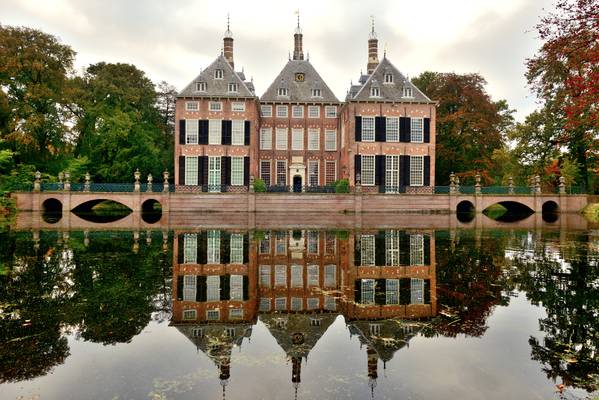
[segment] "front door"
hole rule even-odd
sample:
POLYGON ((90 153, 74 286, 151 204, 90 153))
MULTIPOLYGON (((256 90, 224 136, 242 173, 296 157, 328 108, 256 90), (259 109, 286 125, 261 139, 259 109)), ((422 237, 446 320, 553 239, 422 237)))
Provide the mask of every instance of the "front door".
POLYGON ((298 192, 302 192, 302 180, 301 176, 294 176, 293 179, 293 192, 300 193, 298 192))

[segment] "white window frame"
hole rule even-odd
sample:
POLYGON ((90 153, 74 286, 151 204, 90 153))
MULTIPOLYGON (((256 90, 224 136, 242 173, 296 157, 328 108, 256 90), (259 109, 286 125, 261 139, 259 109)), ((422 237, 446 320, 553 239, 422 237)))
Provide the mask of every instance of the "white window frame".
POLYGON ((328 311, 336 311, 337 309, 336 297, 325 295, 324 298, 324 309, 328 311))
POLYGON ((337 266, 334 264, 328 264, 330 265, 325 265, 325 274, 324 285, 327 289, 328 288, 336 287, 336 280, 337 266))
POLYGON ((269 265, 260 265, 259 272, 260 270, 260 287, 269 288, 271 287, 271 266, 269 265))
POLYGON ((370 97, 380 97, 380 88, 375 86, 370 88, 370 97))
POLYGON ((260 299, 259 310, 261 312, 269 312, 271 309, 271 299, 267 297, 263 297, 260 299))
POLYGON ((386 117, 386 142, 399 142, 400 138, 399 123, 399 117, 386 117))
POLYGON ((209 111, 212 112, 220 112, 223 110, 223 106, 222 102, 215 101, 211 101, 210 103, 209 101, 209 111))
POLYGON ((214 74, 214 79, 223 79, 224 73, 225 72, 221 69, 215 69, 214 74))
POLYGON ((303 309, 303 299, 300 297, 292 297, 291 300, 291 310, 294 311, 302 311, 303 309))
POLYGON ((330 106, 325 106, 325 118, 337 118, 337 106, 333 105, 328 105, 330 106))
POLYGON ((385 179, 386 193, 399 192, 400 180, 400 155, 385 155, 385 179))
POLYGON ((244 312, 243 308, 233 308, 229 309, 229 319, 236 320, 243 319, 244 313, 244 312))
POLYGON ((221 291, 220 282, 220 275, 208 275, 206 278, 206 294, 207 302, 216 302, 220 301, 220 289, 221 291))
POLYGON ((183 316, 182 314, 183 320, 196 320, 197 318, 197 310, 193 309, 185 309, 187 310, 183 310, 183 316))
POLYGON ((244 235, 239 233, 232 233, 230 237, 230 255, 229 259, 230 264, 234 264, 241 265, 243 264, 244 249, 243 244, 244 246, 244 235))
POLYGON ((233 119, 231 122, 231 145, 245 145, 245 120, 233 119))
POLYGON ((360 266, 376 266, 375 251, 375 235, 370 234, 368 235, 361 235, 361 249, 360 256, 361 254, 360 266))
POLYGON ((276 108, 276 117, 279 118, 287 118, 288 116, 288 106, 286 105, 277 105, 276 108))
POLYGON ((371 116, 362 116, 361 131, 361 142, 375 142, 375 117, 371 116))
POLYGON ((183 275, 183 293, 182 295, 183 301, 196 301, 197 291, 197 275, 183 275))
POLYGON ((285 265, 275 265, 275 279, 274 286, 277 287, 287 287, 287 266, 285 265))
POLYGON ((325 183, 326 185, 331 184, 337 180, 337 164, 336 160, 325 160, 325 183), (327 168, 331 165, 333 165, 333 172, 332 179, 328 179, 332 176, 330 175, 329 174, 329 168, 327 168))
POLYGON ((400 288, 399 279, 386 279, 386 305, 400 305, 400 288))
POLYGON ((374 155, 361 155, 361 185, 366 186, 375 186, 375 174, 376 164, 374 155))
POLYGON ((291 287, 294 288, 302 288, 304 287, 303 276, 303 267, 304 266, 295 264, 290 266, 291 272, 291 287))
POLYGON ((407 98, 413 98, 413 89, 410 87, 405 87, 403 88, 402 97, 407 98))
POLYGON ((385 262, 386 266, 400 266, 400 236, 399 231, 395 230, 389 230, 385 232, 385 262))
POLYGON ((424 186, 424 156, 410 156, 409 163, 410 161, 410 186, 424 186))
POLYGON ((197 234, 183 234, 183 245, 184 249, 183 254, 184 257, 183 262, 185 264, 197 264, 197 234))
POLYGON ((277 185, 283 185, 283 186, 287 184, 287 160, 276 160, 276 181, 277 185), (281 181, 279 178, 281 177, 284 176, 284 179, 281 181), (278 169, 282 164, 282 169, 278 169), (282 175, 281 173, 282 170, 282 175))
POLYGON ((264 117, 272 117, 272 105, 261 105, 260 112, 261 110, 261 116, 264 117))
POLYGON ((322 97, 322 90, 318 88, 315 88, 311 89, 311 97, 315 97, 318 98, 322 97))
POLYGON ((245 112, 246 110, 246 106, 245 102, 232 102, 231 105, 231 111, 234 112, 245 112))
POLYGON ((261 128, 260 131, 260 150, 272 150, 272 128, 261 128))
POLYGON ((195 101, 188 101, 185 103, 185 107, 186 111, 199 111, 199 102, 195 101))
POLYGON ((319 186, 320 184, 320 175, 319 160, 308 160, 308 186, 319 186))
POLYGON ((292 108, 292 118, 303 118, 304 116, 304 106, 302 105, 293 105, 292 108))
POLYGON ((198 185, 198 175, 199 161, 199 157, 195 156, 185 156, 185 174, 184 185, 198 185))
POLYGON ((360 284, 361 296, 361 304, 375 304, 375 289, 376 283, 374 279, 362 279, 360 284))
POLYGON ((239 301, 243 301, 243 275, 235 275, 231 274, 230 277, 230 292, 229 296, 230 300, 239 301))
POLYGON ((325 151, 336 151, 337 149, 337 131, 328 129, 326 130, 325 131, 325 151))
POLYGON ((205 82, 196 82, 196 92, 206 92, 207 88, 207 83, 205 82))
POLYGON ((425 258, 424 249, 424 234, 411 234, 410 237, 410 265, 423 266, 425 258))
POLYGON ((289 93, 288 88, 279 87, 277 90, 277 96, 283 97, 287 97, 289 96, 288 93, 289 93))
POLYGON ((244 185, 244 157, 231 156, 231 160, 230 181, 232 186, 240 186, 244 185))
POLYGON ((275 234, 275 254, 278 255, 285 255, 287 252, 287 236, 286 232, 282 231, 277 231, 275 234))
POLYGON ((211 321, 216 321, 220 320, 220 309, 216 308, 217 309, 207 309, 206 312, 206 320, 211 321))
POLYGON ((222 161, 220 156, 208 156, 208 192, 221 192, 221 177, 222 161))
POLYGON ((275 311, 285 311, 287 308, 287 298, 285 297, 278 297, 276 298, 275 299, 275 311))
POLYGON ((410 120, 411 129, 410 130, 410 142, 415 143, 424 143, 424 119, 421 117, 411 117, 410 120))
POLYGON ((207 264, 221 264, 220 244, 221 246, 221 232, 218 230, 207 230, 207 264))
POLYGON ((307 231, 307 250, 308 254, 318 254, 319 252, 319 242, 320 236, 318 231, 310 230, 311 231, 307 231))
POLYGON ((309 128, 308 131, 308 150, 316 151, 320 150, 320 129, 318 128, 309 128))
POLYGON ((185 144, 198 144, 199 140, 199 121, 196 119, 187 119, 185 123, 185 144))
POLYGON ((265 182, 266 186, 270 186, 272 181, 272 179, 271 160, 260 160, 260 178, 265 182), (267 163, 268 165, 268 169, 264 168, 264 167, 267 163), (265 179, 266 176, 268 176, 268 179, 265 179))
POLYGON ((424 280, 419 278, 411 278, 410 283, 410 304, 424 304, 424 280))
POLYGON ((320 106, 308 106, 308 118, 320 118, 320 106))
POLYGON ((229 84, 228 82, 228 92, 231 93, 237 93, 239 89, 239 87, 238 83, 234 82, 230 82, 229 84))
POLYGON ((292 131, 292 150, 297 151, 302 151, 304 148, 304 129, 302 128, 293 128, 292 131))
POLYGON ((319 265, 308 265, 307 268, 307 283, 308 287, 320 287, 320 279, 319 281, 320 276, 319 265))
POLYGON ((320 299, 316 297, 309 297, 307 300, 307 310, 314 310, 319 308, 320 304, 320 299))
POLYGON ((275 133, 275 149, 278 150, 287 150, 288 148, 288 128, 276 128, 275 133))
POLYGON ((208 122, 209 127, 208 138, 208 144, 213 145, 218 145, 222 144, 222 120, 218 119, 210 119, 208 122))
POLYGON ((392 84, 394 80, 393 74, 391 73, 385 73, 384 76, 384 83, 387 84, 392 84))

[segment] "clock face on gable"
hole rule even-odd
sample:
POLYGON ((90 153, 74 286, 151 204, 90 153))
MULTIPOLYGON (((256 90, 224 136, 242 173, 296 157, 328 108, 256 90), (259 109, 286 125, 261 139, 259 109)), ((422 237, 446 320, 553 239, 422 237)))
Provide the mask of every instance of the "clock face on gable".
POLYGON ((295 80, 298 82, 303 82, 305 80, 305 76, 304 73, 296 73, 295 76, 295 80))

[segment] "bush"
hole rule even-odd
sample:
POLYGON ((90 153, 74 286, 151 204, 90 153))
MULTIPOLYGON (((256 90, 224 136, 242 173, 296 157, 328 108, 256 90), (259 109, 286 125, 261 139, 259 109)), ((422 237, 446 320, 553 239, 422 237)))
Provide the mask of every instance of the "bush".
POLYGON ((348 193, 350 192, 349 187, 349 183, 348 179, 343 179, 336 181, 334 184, 335 189, 335 193, 348 193))
POLYGON ((266 192, 266 185, 264 181, 258 178, 257 177, 254 181, 253 185, 254 187, 254 191, 258 193, 262 193, 266 192))

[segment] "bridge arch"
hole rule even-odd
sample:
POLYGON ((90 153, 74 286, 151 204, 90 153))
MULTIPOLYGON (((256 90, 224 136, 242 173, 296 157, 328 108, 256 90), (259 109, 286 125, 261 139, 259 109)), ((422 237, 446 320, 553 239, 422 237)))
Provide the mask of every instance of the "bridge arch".
POLYGON ((534 213, 534 210, 527 205, 517 201, 509 200, 500 201, 488 206, 483 212, 486 215, 490 218, 500 222, 516 222, 527 218, 534 213))
POLYGON ((147 223, 152 224, 158 222, 162 217, 162 204, 157 200, 153 198, 147 198, 141 205, 141 216, 143 221, 147 223))
POLYGON ((543 221, 551 223, 556 222, 558 218, 559 209, 559 205, 553 200, 549 200, 542 204, 542 217, 543 221))
POLYGON ((472 221, 474 218, 476 209, 474 204, 468 200, 461 200, 456 206, 456 214, 458 221, 465 223, 472 221))
POLYGON ((62 211, 63 205, 61 201, 55 198, 46 198, 42 203, 42 220, 47 223, 52 224, 59 222, 62 218, 62 211))

